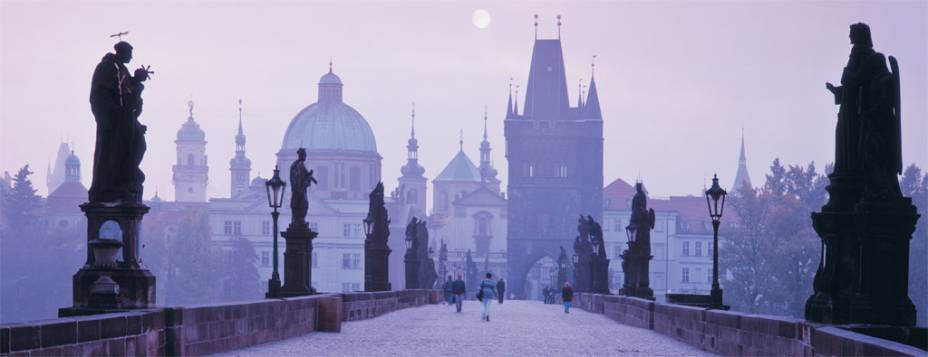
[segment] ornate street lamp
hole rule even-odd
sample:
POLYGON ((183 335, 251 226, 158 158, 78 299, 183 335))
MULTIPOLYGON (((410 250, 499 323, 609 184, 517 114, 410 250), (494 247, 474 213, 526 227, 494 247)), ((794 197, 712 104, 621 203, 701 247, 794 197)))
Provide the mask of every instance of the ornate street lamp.
POLYGON ((630 224, 625 228, 627 236, 627 242, 629 246, 630 247, 636 240, 637 227, 633 225, 630 224))
POLYGON ((579 256, 576 254, 575 253, 572 257, 572 261, 575 266, 579 263, 579 256))
POLYGON ((412 249, 415 237, 416 236, 411 236, 407 235, 405 242, 406 242, 406 246, 407 250, 412 249))
POLYGON ((713 279, 711 291, 712 303, 712 308, 723 308, 722 301, 722 291, 720 287, 718 273, 718 232, 722 215, 723 215, 725 200, 727 192, 719 186, 717 175, 714 174, 712 186, 705 193, 708 207, 713 228, 713 279))
POLYGON ((363 221, 364 226, 365 230, 365 235, 369 240, 372 233, 374 222, 374 221, 373 217, 369 214, 363 221))
POLYGON ((272 275, 268 283, 268 289, 267 298, 278 298, 281 285, 278 270, 278 220, 279 214, 278 209, 282 206, 286 183, 279 178, 279 170, 275 164, 274 174, 272 178, 266 182, 266 188, 269 206, 273 209, 272 213, 273 229, 273 270, 272 275))

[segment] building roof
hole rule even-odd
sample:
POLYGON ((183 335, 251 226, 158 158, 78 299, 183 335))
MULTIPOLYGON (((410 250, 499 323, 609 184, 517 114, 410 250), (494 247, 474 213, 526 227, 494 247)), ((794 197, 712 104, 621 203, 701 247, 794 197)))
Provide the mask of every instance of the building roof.
POLYGON ((59 184, 58 188, 49 195, 46 201, 46 211, 49 213, 80 213, 79 205, 88 200, 88 191, 84 185, 79 182, 74 181, 70 181, 59 184))
POLYGON ((319 84, 319 99, 299 112, 291 121, 283 140, 281 150, 293 150, 303 147, 309 151, 316 150, 335 150, 344 151, 377 152, 375 137, 372 130, 364 117, 356 110, 342 101, 341 92, 341 80, 331 71, 321 77, 319 84))
POLYGON ((524 116, 535 119, 546 120, 555 120, 563 118, 569 111, 569 102, 562 48, 560 39, 537 39, 534 44, 524 106, 524 116))
MULTIPOLYGON (((648 207, 661 212, 676 212, 679 216, 677 229, 679 233, 688 234, 705 234, 712 233, 705 196, 671 196, 667 198, 649 198, 647 203, 648 207)), ((634 187, 621 179, 617 179, 604 188, 603 195, 606 210, 631 210, 631 201, 635 193, 634 187)), ((726 216, 734 217, 730 214, 726 216)))
POLYGON ((194 119, 191 112, 191 114, 184 123, 177 133, 177 141, 185 141, 200 142, 205 141, 205 132, 201 129, 199 125, 194 119))
POLYGON ((481 181, 480 171, 478 169, 468 156, 461 150, 454 157, 445 167, 437 177, 432 182, 449 181, 456 181, 477 182, 481 181))

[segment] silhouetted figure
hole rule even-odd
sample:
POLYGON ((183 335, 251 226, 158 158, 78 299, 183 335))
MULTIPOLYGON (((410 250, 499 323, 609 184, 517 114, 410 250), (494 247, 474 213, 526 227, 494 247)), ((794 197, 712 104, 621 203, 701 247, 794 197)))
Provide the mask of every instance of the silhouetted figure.
POLYGON ((308 210, 308 205, 307 190, 313 183, 317 183, 313 176, 313 170, 307 170, 305 166, 306 152, 304 148, 297 149, 298 158, 291 165, 290 171, 291 189, 292 193, 291 198, 291 202, 292 218, 291 225, 307 225, 305 220, 308 210))
POLYGON ((499 304, 502 304, 504 302, 504 298, 506 289, 506 284, 504 279, 500 278, 497 282, 496 284, 496 288, 498 300, 499 304))
POLYGON ((861 22, 850 26, 850 40, 853 45, 850 56, 841 78, 841 87, 826 83, 826 87, 834 94, 835 103, 840 106, 836 131, 836 156, 834 170, 835 175, 855 174, 862 171, 865 180, 864 195, 870 198, 897 198, 902 196, 896 175, 902 173, 899 85, 898 65, 893 57, 889 58, 894 72, 888 71, 884 54, 874 51, 869 26, 861 22))
POLYGON ((143 190, 142 185, 145 177, 139 167, 146 149, 144 137, 146 127, 137 120, 142 111, 142 102, 141 93, 144 88, 142 83, 149 78, 150 71, 143 67, 135 70, 134 74, 130 74, 126 66, 132 59, 132 47, 128 42, 120 41, 114 47, 116 53, 107 53, 96 67, 93 74, 90 95, 91 109, 97 123, 92 182, 88 198, 92 202, 141 202, 143 190))

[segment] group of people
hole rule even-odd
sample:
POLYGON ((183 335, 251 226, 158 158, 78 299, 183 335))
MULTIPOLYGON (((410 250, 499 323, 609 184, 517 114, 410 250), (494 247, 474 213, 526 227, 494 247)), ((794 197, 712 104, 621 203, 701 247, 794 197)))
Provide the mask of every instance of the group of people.
MULTIPOLYGON (((505 296, 506 285, 503 279, 494 281, 491 273, 487 272, 484 278, 480 283, 475 297, 481 302, 483 307, 482 320, 490 322, 490 305, 495 298, 499 304, 503 304, 505 296)), ((458 274, 457 279, 452 280, 450 275, 443 286, 444 297, 447 304, 454 304, 458 313, 462 312, 462 306, 466 296, 466 285, 463 278, 463 274, 458 274)))
MULTIPOLYGON (((480 283, 477 292, 476 297, 483 305, 482 320, 490 322, 490 305, 495 298, 499 304, 503 304, 505 295, 506 286, 505 281, 501 278, 495 282, 492 275, 489 271, 480 283)), ((452 276, 448 276, 446 281, 443 286, 444 297, 445 303, 449 305, 455 304, 457 314, 462 311, 463 302, 466 297, 466 285, 462 274, 458 274, 457 279, 452 280, 452 276)), ((561 290, 561 296, 564 308, 564 313, 568 313, 572 304, 573 292, 572 285, 566 281, 561 290)), ((553 296, 556 290, 552 288, 544 288, 545 304, 553 303, 554 298, 553 296)))

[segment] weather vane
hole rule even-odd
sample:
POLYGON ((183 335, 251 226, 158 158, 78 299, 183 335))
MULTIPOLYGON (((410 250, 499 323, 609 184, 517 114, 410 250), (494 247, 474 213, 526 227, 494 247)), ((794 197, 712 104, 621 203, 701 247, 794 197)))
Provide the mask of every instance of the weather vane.
POLYGON ((538 26, 538 20, 539 16, 538 14, 534 14, 534 21, 535 37, 537 40, 538 26))
POLYGON ((560 39, 561 35, 561 31, 560 33, 562 23, 561 22, 561 16, 559 13, 556 17, 557 21, 558 35, 558 39, 560 39))
POLYGON ((595 74, 595 61, 597 57, 598 56, 594 54, 593 56, 592 54, 591 67, 591 73, 594 74, 595 74))
POLYGON ((109 37, 111 38, 115 37, 118 38, 119 41, 122 41, 121 37, 125 35, 127 35, 130 33, 127 31, 122 31, 124 32, 119 32, 115 34, 110 35, 109 37))

